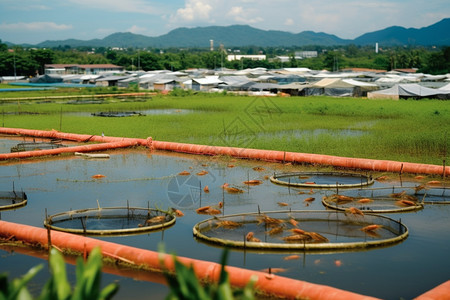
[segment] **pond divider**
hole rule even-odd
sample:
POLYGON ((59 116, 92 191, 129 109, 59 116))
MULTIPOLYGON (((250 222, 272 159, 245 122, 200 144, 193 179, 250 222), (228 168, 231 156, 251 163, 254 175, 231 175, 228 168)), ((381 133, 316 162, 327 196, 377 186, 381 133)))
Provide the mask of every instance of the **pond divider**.
POLYGON ((55 155, 63 153, 89 152, 96 151, 102 151, 110 149, 122 148, 134 146, 137 144, 132 141, 122 141, 120 142, 113 142, 97 144, 81 145, 82 146, 67 147, 51 149, 29 151, 8 153, 4 154, 0 154, 0 160, 14 159, 23 158, 28 158, 40 156, 55 155))
POLYGON ((365 170, 384 172, 406 173, 429 174, 448 176, 450 175, 450 168, 446 168, 445 166, 426 164, 382 160, 342 157, 318 154, 301 153, 270 150, 251 149, 245 148, 227 147, 200 145, 171 142, 153 141, 152 145, 154 149, 195 154, 214 155, 226 155, 241 158, 280 162, 305 163, 315 165, 325 165, 350 169, 365 170))
MULTIPOLYGON (((145 146, 151 149, 195 154, 210 155, 223 155, 241 158, 280 162, 303 163, 315 165, 325 165, 349 169, 364 170, 383 172, 406 173, 441 175, 445 177, 450 175, 450 168, 446 168, 445 164, 441 166, 437 165, 381 160, 358 158, 342 157, 327 155, 268 150, 231 147, 200 145, 174 142, 156 141, 149 137, 145 139, 113 137, 67 133, 60 132, 56 130, 48 131, 0 127, 0 134, 18 135, 86 142, 108 143, 129 141, 130 145, 124 147, 135 145, 145 146)), ((73 152, 74 147, 68 147, 68 150, 52 149, 57 151, 45 155, 49 155, 67 152, 73 152)), ((108 147, 105 148, 99 148, 75 150, 76 152, 99 151, 109 149, 108 147)), ((7 154, 0 154, 0 160, 10 159, 7 154)), ((36 151, 29 151, 30 154, 36 151)))
MULTIPOLYGON (((347 300, 378 299, 323 285, 315 284, 267 273, 235 267, 227 266, 226 269, 230 276, 231 286, 243 288, 252 278, 257 278, 254 288, 265 295, 288 299, 320 299, 347 300)), ((63 251, 80 254, 89 253, 96 247, 100 247, 104 257, 133 263, 138 267, 162 273, 165 268, 174 273, 174 259, 172 255, 133 247, 58 231, 51 231, 51 240, 52 246, 63 251)), ((48 246, 48 233, 46 229, 4 221, 0 221, 0 237, 7 239, 20 241, 43 248, 48 246)), ((221 265, 217 263, 177 256, 178 261, 188 266, 192 265, 198 278, 210 282, 218 282, 221 270, 221 265)))

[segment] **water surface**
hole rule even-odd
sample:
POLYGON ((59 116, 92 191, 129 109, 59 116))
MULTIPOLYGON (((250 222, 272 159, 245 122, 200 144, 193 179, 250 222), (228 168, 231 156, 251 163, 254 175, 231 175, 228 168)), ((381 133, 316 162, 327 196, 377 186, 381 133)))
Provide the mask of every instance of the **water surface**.
MULTIPOLYGON (((131 236, 105 237, 100 239, 156 251, 162 242, 167 252, 187 257, 218 262, 222 252, 221 247, 214 247, 193 238, 192 229, 195 224, 210 217, 195 213, 196 208, 206 205, 216 205, 223 200, 225 214, 281 210, 277 202, 286 202, 292 210, 326 210, 321 203, 321 197, 336 192, 332 190, 316 190, 293 188, 273 184, 267 178, 274 173, 318 170, 300 166, 285 166, 280 164, 255 161, 225 159, 142 150, 117 150, 108 152, 112 157, 107 160, 91 160, 78 157, 58 157, 8 162, 1 162, 0 190, 24 190, 28 196, 28 205, 17 210, 0 212, 2 220, 42 227, 45 216, 75 209, 116 206, 158 207, 163 208, 176 207, 184 212, 185 216, 177 219, 176 224, 166 230, 131 236), (225 193, 221 187, 224 183, 242 189, 245 193, 235 194, 225 193), (242 182, 250 179, 263 180, 262 185, 248 187, 242 182), (177 173, 187 170, 191 175, 180 177, 177 173), (306 197, 316 197, 312 203, 304 203, 306 197), (106 175, 101 179, 92 179, 95 174, 106 175), (201 192, 206 185, 210 188, 210 193, 201 192), (206 176, 195 175, 202 171, 207 171, 206 176), (263 167, 263 171, 256 171, 253 167, 263 167)), ((257 252, 234 250, 230 252, 229 265, 256 270, 270 268, 286 268, 282 276, 330 286, 384 299, 412 299, 449 279, 450 261, 447 256, 450 245, 450 205, 425 205, 425 209, 412 213, 390 214, 391 219, 400 220, 408 227, 410 234, 406 240, 392 246, 354 252, 341 251, 324 253, 299 251, 300 260, 288 261, 283 259, 288 253, 257 252)), ((138 279, 104 273, 103 284, 118 280, 121 289, 114 299, 147 299, 150 293, 153 299, 163 299, 167 293, 167 287, 159 283, 152 283, 142 280, 138 272, 129 272, 138 279)), ((11 277, 18 277, 26 273, 34 265, 46 262, 36 256, 24 255, 17 251, 0 250, 0 272, 8 272, 11 277)), ((391 181, 377 182, 371 187, 410 186, 419 182, 405 180, 399 181, 398 174, 390 174, 391 181)), ((47 271, 42 271, 32 283, 32 290, 37 291, 47 277, 47 271)), ((0 140, 0 152, 8 152, 12 142, 0 140)), ((69 266, 69 275, 74 279, 74 266, 69 266)))

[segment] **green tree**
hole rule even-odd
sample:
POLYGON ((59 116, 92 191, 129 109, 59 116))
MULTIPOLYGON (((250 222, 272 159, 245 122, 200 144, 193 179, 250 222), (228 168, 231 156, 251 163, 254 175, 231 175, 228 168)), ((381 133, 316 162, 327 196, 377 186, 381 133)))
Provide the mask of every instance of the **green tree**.
MULTIPOLYGON (((159 70, 162 68, 161 67, 158 56, 152 53, 148 52, 144 52, 140 54, 140 64, 142 69, 146 71, 155 70, 159 70)), ((134 60, 137 65, 137 57, 132 59, 134 60)))
POLYGON ((30 55, 36 64, 38 73, 40 74, 44 74, 45 68, 45 64, 52 64, 54 59, 54 53, 52 50, 48 49, 39 49, 35 50, 33 49, 31 50, 30 51, 30 55))
POLYGON ((8 46, 4 43, 3 44, 1 38, 0 40, 0 52, 4 52, 8 50, 8 46))

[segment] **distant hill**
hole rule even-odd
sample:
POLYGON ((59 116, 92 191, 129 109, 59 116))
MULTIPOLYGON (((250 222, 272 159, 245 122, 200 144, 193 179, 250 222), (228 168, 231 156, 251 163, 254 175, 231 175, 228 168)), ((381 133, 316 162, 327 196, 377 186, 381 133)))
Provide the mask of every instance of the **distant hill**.
POLYGON ((329 34, 306 31, 296 34, 280 31, 271 30, 267 31, 254 28, 247 25, 233 25, 231 26, 216 26, 189 28, 178 28, 158 37, 151 37, 130 33, 115 33, 108 36, 103 39, 96 39, 84 41, 71 39, 59 41, 46 41, 36 45, 38 47, 44 47, 48 48, 68 45, 72 47, 84 46, 101 47, 156 47, 160 48, 175 47, 209 47, 210 40, 214 40, 214 44, 216 47, 220 44, 230 47, 248 46, 252 45, 265 47, 270 46, 293 46, 316 45, 342 45, 348 43, 350 40, 344 40, 329 34))
POLYGON ((362 35, 354 40, 354 44, 361 45, 373 44, 377 42, 384 45, 427 45, 425 46, 434 45, 450 45, 450 18, 446 18, 430 26, 419 29, 411 28, 407 28, 396 26, 389 27, 385 29, 369 33, 362 35))
POLYGON ((130 33, 114 33, 102 39, 84 40, 71 39, 56 41, 46 41, 34 46, 47 48, 63 46, 77 47, 81 46, 100 47, 152 47, 157 48, 180 47, 209 47, 209 41, 213 39, 215 48, 221 43, 227 47, 256 46, 266 47, 273 46, 302 46, 311 45, 328 46, 352 44, 359 45, 368 45, 378 43, 382 46, 405 45, 450 45, 450 18, 446 18, 432 25, 418 29, 394 26, 373 32, 364 34, 354 40, 342 39, 334 35, 320 32, 304 31, 296 34, 282 31, 256 29, 247 25, 215 26, 188 28, 177 28, 164 35, 153 37, 130 33))

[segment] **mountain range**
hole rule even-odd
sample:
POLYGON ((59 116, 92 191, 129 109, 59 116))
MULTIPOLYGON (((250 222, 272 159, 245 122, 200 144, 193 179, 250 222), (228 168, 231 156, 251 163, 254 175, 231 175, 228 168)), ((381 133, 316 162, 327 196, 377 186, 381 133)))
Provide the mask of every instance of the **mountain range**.
POLYGON ((419 29, 393 26, 380 30, 364 34, 354 39, 342 39, 334 35, 321 32, 305 31, 296 34, 282 31, 256 29, 248 25, 214 26, 190 28, 178 28, 158 37, 152 37, 128 32, 111 34, 102 39, 83 40, 71 39, 55 41, 48 40, 33 46, 41 48, 49 48, 63 46, 78 47, 82 46, 97 47, 135 47, 140 48, 199 47, 206 48, 210 46, 210 40, 213 40, 216 47, 221 44, 228 48, 232 47, 253 46, 269 47, 282 46, 286 47, 314 45, 321 46, 332 46, 353 44, 358 45, 373 45, 377 43, 381 46, 401 46, 405 45, 420 46, 441 46, 450 45, 450 18, 446 18, 436 23, 419 29))

